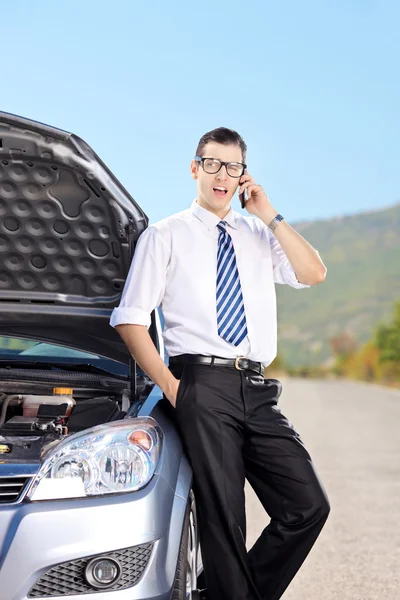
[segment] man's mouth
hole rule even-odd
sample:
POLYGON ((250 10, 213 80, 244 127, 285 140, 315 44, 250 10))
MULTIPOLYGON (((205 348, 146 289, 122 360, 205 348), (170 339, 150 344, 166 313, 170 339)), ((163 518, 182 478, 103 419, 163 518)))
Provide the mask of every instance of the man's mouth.
POLYGON ((217 186, 212 188, 216 196, 220 197, 224 197, 227 193, 228 189, 222 186, 217 186))

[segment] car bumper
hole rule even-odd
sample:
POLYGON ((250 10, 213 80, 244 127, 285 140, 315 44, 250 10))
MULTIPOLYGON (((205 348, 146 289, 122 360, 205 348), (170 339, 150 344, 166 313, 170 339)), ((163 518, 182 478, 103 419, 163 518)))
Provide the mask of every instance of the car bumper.
MULTIPOLYGON (((187 498, 183 489, 173 490, 161 475, 156 474, 144 489, 129 494, 82 499, 33 502, 24 502, 0 507, 0 600, 31 600, 29 592, 38 580, 53 566, 73 560, 132 547, 151 542, 152 548, 144 569, 134 585, 117 591, 90 591, 90 597, 99 600, 110 600, 114 597, 120 600, 169 600, 174 582, 187 498)), ((61 596, 70 600, 83 600, 88 592, 72 593, 61 596)), ((187 478, 187 463, 183 459, 178 482, 187 478)))

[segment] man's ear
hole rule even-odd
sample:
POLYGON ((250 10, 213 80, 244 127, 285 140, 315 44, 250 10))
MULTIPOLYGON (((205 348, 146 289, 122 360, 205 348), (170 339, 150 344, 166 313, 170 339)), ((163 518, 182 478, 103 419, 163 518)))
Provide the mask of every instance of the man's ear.
POLYGON ((198 165, 196 161, 192 159, 190 168, 193 179, 197 179, 198 177, 198 165))

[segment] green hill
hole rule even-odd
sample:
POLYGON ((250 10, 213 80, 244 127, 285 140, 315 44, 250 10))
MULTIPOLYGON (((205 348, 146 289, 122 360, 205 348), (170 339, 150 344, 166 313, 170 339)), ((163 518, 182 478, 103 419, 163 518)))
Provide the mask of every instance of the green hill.
POLYGON ((276 285, 278 308, 278 351, 286 363, 292 366, 324 364, 331 355, 328 339, 344 331, 352 333, 360 344, 369 339, 378 321, 389 321, 392 315, 394 302, 400 299, 400 203, 387 209, 320 221, 291 224, 294 228, 318 250, 327 268, 327 276, 323 283, 305 290, 296 290, 285 285, 276 285))

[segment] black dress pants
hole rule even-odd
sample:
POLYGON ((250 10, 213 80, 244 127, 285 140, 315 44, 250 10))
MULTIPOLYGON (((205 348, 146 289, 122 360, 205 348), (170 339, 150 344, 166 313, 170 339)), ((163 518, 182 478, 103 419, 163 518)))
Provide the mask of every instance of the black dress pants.
POLYGON ((251 371, 197 364, 178 364, 168 365, 174 376, 180 379, 175 410, 176 421, 186 453, 193 470, 193 487, 198 515, 199 536, 209 600, 275 600, 280 598, 306 557, 318 536, 328 516, 330 508, 326 494, 313 466, 312 460, 299 435, 277 405, 283 387, 277 379, 267 379, 251 371), (250 550, 246 551, 245 477, 253 488, 271 520, 250 550))

